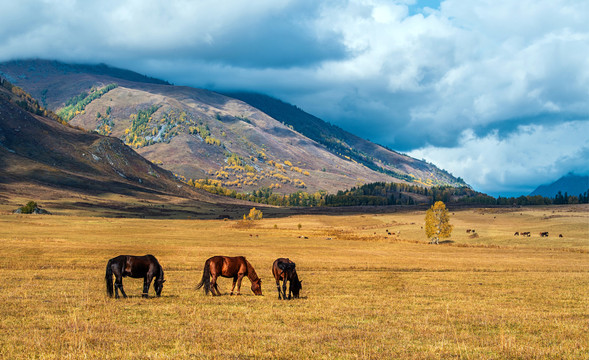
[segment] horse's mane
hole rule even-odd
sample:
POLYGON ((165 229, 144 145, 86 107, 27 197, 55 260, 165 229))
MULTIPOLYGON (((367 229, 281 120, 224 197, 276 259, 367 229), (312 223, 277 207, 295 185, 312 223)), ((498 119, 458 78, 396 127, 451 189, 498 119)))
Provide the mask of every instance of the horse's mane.
POLYGON ((246 263, 248 272, 247 275, 250 281, 253 282, 260 280, 256 272, 253 267, 249 262, 248 260, 244 258, 244 259, 246 263))
POLYGON ((164 278, 164 271, 162 266, 158 263, 159 267, 159 272, 157 277, 159 280, 163 280, 164 278))

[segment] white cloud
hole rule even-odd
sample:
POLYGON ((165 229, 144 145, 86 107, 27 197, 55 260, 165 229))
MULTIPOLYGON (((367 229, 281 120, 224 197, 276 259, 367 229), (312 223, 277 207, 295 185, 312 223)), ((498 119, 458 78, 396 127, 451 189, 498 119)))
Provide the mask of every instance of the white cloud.
MULTIPOLYGON (((88 2, 79 0, 59 1, 22 0, 4 3, 0 20, 0 60, 23 57, 42 57, 68 61, 103 62, 163 78, 177 84, 227 89, 255 90, 279 97, 361 136, 402 151, 421 149, 428 145, 442 152, 459 151, 469 145, 476 151, 475 141, 464 143, 464 134, 475 133, 482 145, 517 151, 510 138, 535 149, 537 139, 525 132, 542 133, 539 129, 556 129, 560 123, 589 120, 589 3, 585 0, 448 0, 439 2, 431 0, 330 0, 319 2, 313 0, 203 1, 170 0, 165 2, 142 0, 88 2)), ((500 184, 507 189, 511 181, 519 181, 502 169, 501 153, 490 152, 479 160, 498 167, 483 166, 489 172, 476 182, 484 192, 488 186, 500 184), (490 180, 497 172, 504 175, 490 180)), ((571 148, 564 156, 582 150, 586 140, 576 133, 572 140, 561 137, 543 146, 548 153, 560 153, 560 148, 571 148)), ((542 151, 526 152, 530 165, 547 158, 542 151)), ((467 178, 459 166, 453 166, 453 174, 467 178)))
POLYGON ((518 131, 506 137, 500 137, 496 130, 480 138, 471 130, 465 130, 460 134, 458 146, 450 148, 441 148, 430 145, 410 152, 409 154, 419 159, 423 158, 447 169, 454 174, 459 174, 476 189, 482 189, 495 195, 509 193, 527 194, 540 184, 552 182, 568 172, 586 173, 589 169, 589 121, 572 121, 549 126, 537 125, 518 126, 518 131))

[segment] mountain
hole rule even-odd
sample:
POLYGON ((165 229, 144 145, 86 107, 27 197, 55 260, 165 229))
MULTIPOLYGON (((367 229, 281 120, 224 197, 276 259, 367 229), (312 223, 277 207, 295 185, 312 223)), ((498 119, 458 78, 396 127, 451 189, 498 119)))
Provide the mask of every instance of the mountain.
POLYGON ((407 156, 361 138, 323 120, 305 112, 296 106, 284 102, 266 95, 246 92, 228 92, 224 94, 243 101, 259 109, 279 121, 293 127, 296 131, 325 146, 331 151, 344 157, 348 157, 360 163, 373 170, 385 173, 395 177, 409 181, 414 181, 418 178, 423 179, 430 185, 441 185, 466 186, 463 180, 455 178, 447 172, 438 168, 434 165, 407 156))
POLYGON ((257 95, 244 101, 225 95, 202 89, 170 85, 166 82, 108 66, 74 65, 42 60, 24 60, 0 63, 0 74, 40 99, 42 105, 56 112, 74 126, 118 138, 151 162, 171 171, 190 184, 196 182, 201 187, 220 185, 231 190, 241 192, 269 188, 276 193, 291 193, 301 190, 311 193, 322 190, 331 192, 373 182, 397 182, 430 185, 465 185, 462 181, 428 163, 405 156, 357 137, 289 105, 273 99, 257 95))
MULTIPOLYGON (((243 207, 233 216, 238 216, 246 208, 245 203, 199 191, 178 181, 173 174, 146 160, 126 145, 119 139, 85 131, 57 121, 55 115, 41 107, 36 100, 4 79, 0 78, 0 195, 0 204, 15 201, 38 200, 53 201, 55 206, 84 208, 99 207, 101 202, 111 212, 133 216, 160 215, 166 212, 160 209, 154 210, 152 205, 129 206, 129 202, 159 203, 188 202, 194 208, 206 209, 206 213, 226 209, 243 207), (67 206, 68 200, 59 203, 59 199, 72 199, 67 206)), ((188 214, 195 216, 203 212, 189 210, 188 214)))
POLYGON ((570 196, 577 196, 586 192, 589 192, 589 175, 581 176, 570 173, 550 184, 542 185, 535 189, 530 195, 540 195, 546 197, 554 198, 560 191, 563 196, 566 192, 570 196))

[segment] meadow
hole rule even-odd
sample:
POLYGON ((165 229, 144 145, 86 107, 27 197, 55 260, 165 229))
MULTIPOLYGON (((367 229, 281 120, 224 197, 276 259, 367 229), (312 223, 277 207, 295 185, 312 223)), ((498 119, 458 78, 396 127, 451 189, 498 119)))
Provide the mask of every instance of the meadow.
POLYGON ((180 219, 135 219, 79 216, 68 214, 46 216, 0 213, 0 358, 7 359, 310 359, 580 359, 589 357, 589 206, 568 206, 452 210, 453 237, 439 245, 429 245, 422 229, 425 212, 414 210, 394 213, 330 215, 297 215, 259 220, 245 226, 236 221, 180 219), (164 268, 166 281, 161 297, 141 298, 142 279, 123 279, 128 298, 118 300, 106 297, 104 277, 106 262, 117 254, 154 254, 164 268), (264 296, 253 296, 248 278, 243 280, 241 296, 228 296, 232 280, 220 279, 219 286, 223 296, 213 297, 196 290, 206 258, 215 255, 246 255, 263 281, 264 296), (271 273, 272 261, 285 256, 296 262, 303 287, 300 299, 280 302, 271 273), (531 231, 532 237, 514 236, 514 231, 531 231), (540 231, 549 231, 550 237, 539 237, 540 231), (475 228, 477 236, 465 231, 475 228))

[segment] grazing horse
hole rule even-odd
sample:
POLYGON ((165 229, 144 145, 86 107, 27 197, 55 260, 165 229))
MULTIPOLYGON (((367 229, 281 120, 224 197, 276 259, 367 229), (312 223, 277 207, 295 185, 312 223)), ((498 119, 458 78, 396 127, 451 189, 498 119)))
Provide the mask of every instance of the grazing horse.
POLYGON ((248 277, 251 283, 251 289, 255 295, 262 295, 261 284, 261 280, 257 275, 252 265, 242 256, 235 257, 219 256, 215 256, 206 260, 201 281, 197 286, 197 290, 204 286, 204 292, 208 295, 209 291, 215 296, 221 295, 217 285, 217 278, 220 276, 228 278, 233 278, 233 284, 231 294, 232 296, 237 282, 237 295, 240 295, 240 289, 242 280, 244 276, 248 277))
POLYGON ((294 298, 298 298, 302 286, 296 271, 296 264, 287 258, 279 258, 274 261, 272 268, 272 272, 275 279, 278 292, 278 298, 281 299, 281 294, 283 300, 287 300, 286 293, 286 283, 289 282, 289 288, 288 299, 291 299, 291 293, 294 298), (282 292, 280 288, 280 280, 283 280, 282 292))
POLYGON ((155 277, 154 288, 157 296, 159 297, 163 288, 164 278, 164 271, 156 258, 151 255, 138 256, 126 255, 120 255, 109 260, 106 267, 106 273, 105 277, 107 294, 112 297, 114 292, 115 298, 119 298, 118 290, 120 290, 124 298, 128 297, 123 289, 122 278, 128 276, 134 278, 144 278, 143 297, 147 298, 150 284, 155 277), (114 291, 113 290, 113 275, 115 276, 114 291))
POLYGON ((540 235, 542 237, 547 237, 549 236, 549 232, 541 232, 540 235))

